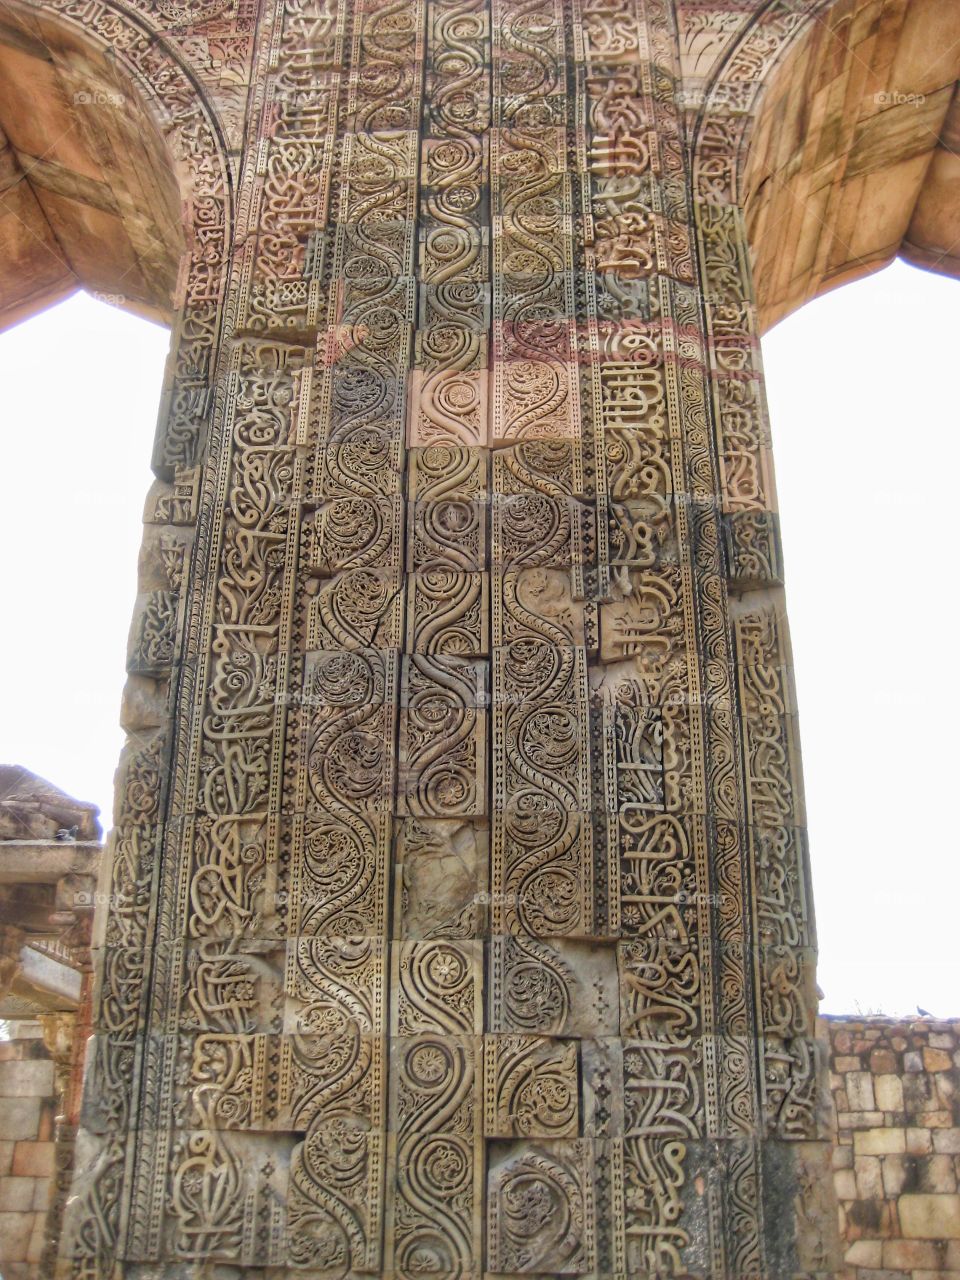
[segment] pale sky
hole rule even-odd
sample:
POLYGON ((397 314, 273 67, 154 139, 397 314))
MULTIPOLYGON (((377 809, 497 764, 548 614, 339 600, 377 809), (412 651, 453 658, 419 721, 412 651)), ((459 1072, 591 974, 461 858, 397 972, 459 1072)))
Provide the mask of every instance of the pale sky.
MULTIPOLYGON (((825 1012, 914 1013, 918 1004, 940 1016, 960 1014, 958 829, 952 826, 960 700, 955 673, 955 509, 960 450, 957 440, 957 283, 900 265, 822 298, 781 324, 764 340, 800 710, 825 1012)), ((7 400, 3 445, 6 480, 1 508, 5 618, 0 634, 0 761, 23 764, 79 798, 99 803, 108 826, 113 773, 122 741, 117 719, 150 454, 168 332, 80 294, 0 337, 0 376, 7 400)))

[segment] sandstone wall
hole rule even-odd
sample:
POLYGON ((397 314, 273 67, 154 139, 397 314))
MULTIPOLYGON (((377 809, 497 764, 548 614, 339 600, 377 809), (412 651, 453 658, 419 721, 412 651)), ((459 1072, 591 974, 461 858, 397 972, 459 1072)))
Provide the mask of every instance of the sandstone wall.
POLYGON ((937 1021, 928 1018, 908 1021, 871 1017, 863 1019, 831 1018, 824 1020, 830 1055, 830 1081, 837 1122, 834 1175, 845 1254, 845 1280, 893 1280, 904 1275, 919 1280, 947 1277, 960 1280, 960 1100, 960 1021, 937 1021))
POLYGON ((5 1280, 34 1280, 44 1274, 39 1266, 45 1242, 45 1224, 54 1164, 54 1124, 56 1111, 54 1065, 46 1049, 38 1023, 13 1024, 15 1039, 0 1042, 0 1272, 5 1280))

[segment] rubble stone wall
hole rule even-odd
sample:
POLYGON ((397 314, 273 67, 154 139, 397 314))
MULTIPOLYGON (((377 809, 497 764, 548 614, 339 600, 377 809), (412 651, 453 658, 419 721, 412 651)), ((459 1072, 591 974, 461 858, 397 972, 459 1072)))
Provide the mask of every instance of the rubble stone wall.
POLYGON ((828 1018, 824 1021, 830 1056, 830 1083, 837 1124, 834 1170, 846 1280, 894 1280, 901 1275, 923 1280, 939 1277, 960 1278, 960 1100, 960 1021, 828 1018))
POLYGON ((45 1047, 38 1023, 11 1024, 16 1038, 0 1042, 0 1272, 5 1280, 36 1280, 43 1274, 40 1264, 45 1242, 45 1225, 54 1165, 54 1124, 56 1109, 54 1064, 45 1047))

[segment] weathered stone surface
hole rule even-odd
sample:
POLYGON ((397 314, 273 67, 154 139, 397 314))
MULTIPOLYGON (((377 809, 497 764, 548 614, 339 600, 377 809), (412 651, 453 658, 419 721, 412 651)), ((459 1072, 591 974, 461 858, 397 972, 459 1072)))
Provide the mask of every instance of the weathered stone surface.
POLYGON ((960 1042, 960 1024, 921 1019, 911 1022, 880 1018, 860 1019, 824 1019, 824 1038, 829 1041, 832 1091, 837 1113, 833 1183, 840 1209, 846 1268, 859 1268, 857 1275, 881 1272, 891 1280, 923 1272, 930 1279, 952 1273, 947 1244, 960 1234, 960 1202, 957 1197, 960 1150, 955 1127, 941 1127, 941 1117, 934 1105, 944 1083, 953 1088, 957 1073, 953 1057, 960 1042), (874 1126, 861 1129, 845 1105, 852 1093, 864 1092, 868 1081, 879 1108, 874 1126), (933 1069, 929 1073, 922 1070, 925 1062, 933 1069))
POLYGON ((902 1196, 897 1204, 903 1235, 909 1240, 923 1239, 931 1241, 952 1238, 960 1238, 960 1196, 952 1195, 911 1194, 902 1196))

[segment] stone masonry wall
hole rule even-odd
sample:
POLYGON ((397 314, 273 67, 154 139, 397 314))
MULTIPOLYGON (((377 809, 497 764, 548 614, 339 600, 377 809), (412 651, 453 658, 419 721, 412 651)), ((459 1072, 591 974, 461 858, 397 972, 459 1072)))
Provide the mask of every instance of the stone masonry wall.
MULTIPOLYGON (((833 1166, 845 1265, 837 1280, 960 1280, 960 1021, 831 1018, 822 1019, 821 1035, 829 1056, 831 1096, 836 1126, 833 1166)), ((5 1280, 34 1280, 42 1274, 41 1259, 54 1158, 55 1072, 36 1023, 14 1024, 16 1038, 0 1044, 0 1272, 5 1280)))
POLYGON ((35 1023, 13 1023, 14 1040, 0 1041, 0 1272, 4 1280, 35 1280, 43 1274, 41 1267, 51 1180, 54 1170, 54 1123, 56 1110, 54 1064, 46 1050, 39 1025, 35 1023))
POLYGON ((834 1153, 834 1176, 845 1255, 844 1280, 895 1280, 904 1275, 916 1280, 960 1280, 960 1095, 960 1021, 828 1018, 824 1020, 829 1043, 832 1098, 836 1110, 837 1142, 834 1153))

